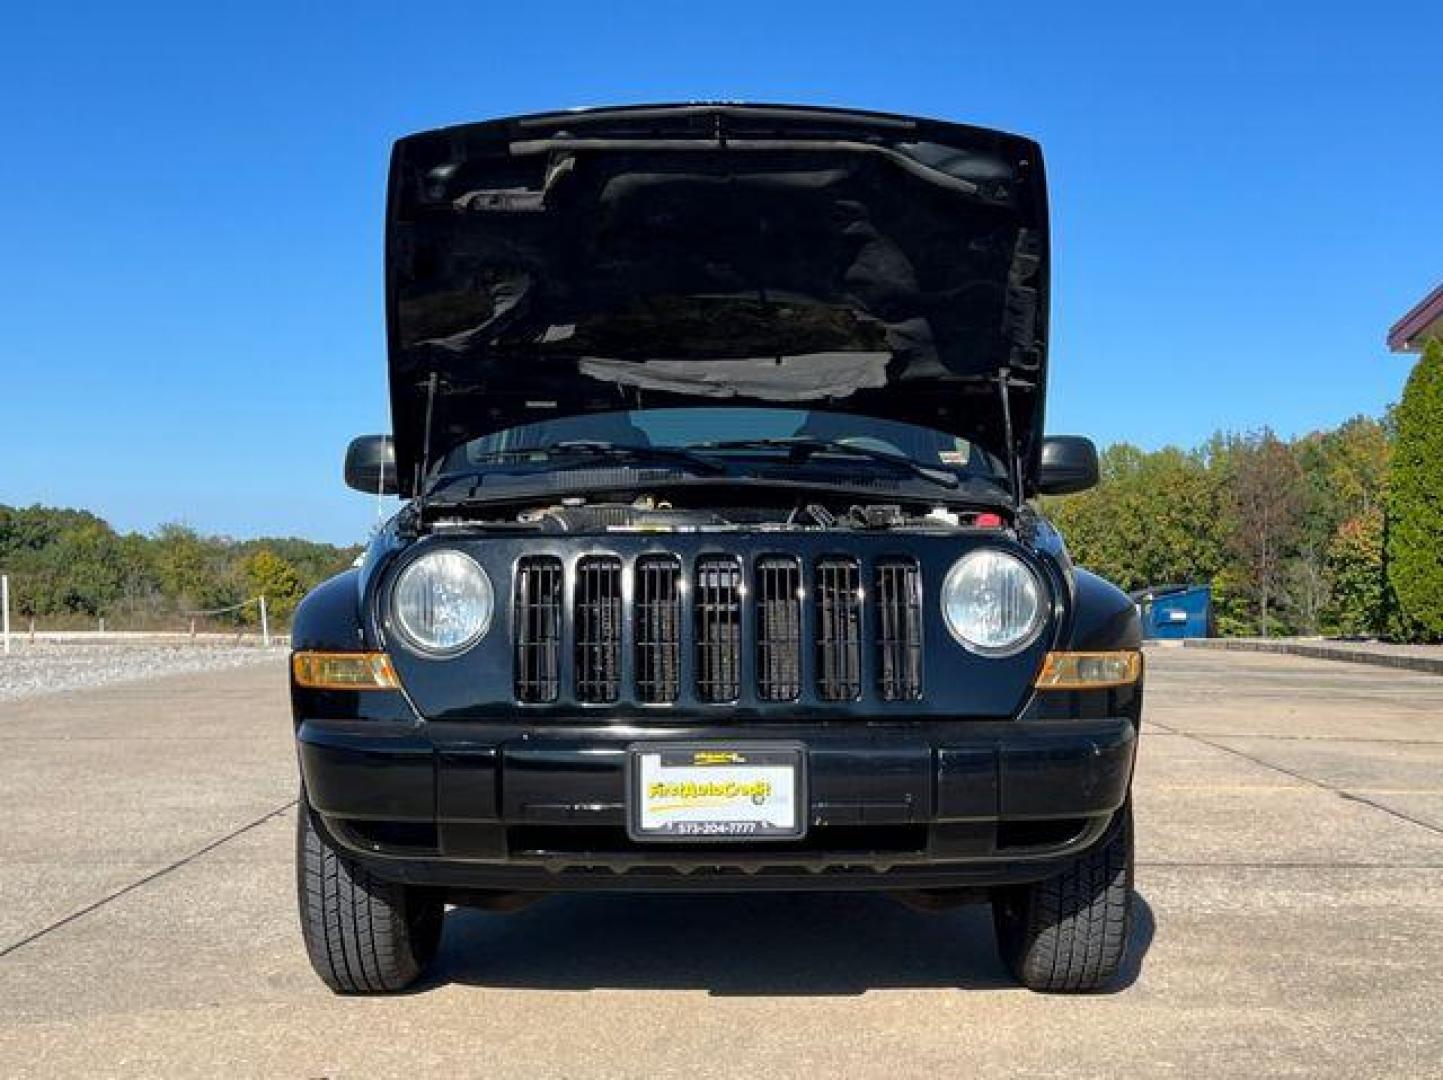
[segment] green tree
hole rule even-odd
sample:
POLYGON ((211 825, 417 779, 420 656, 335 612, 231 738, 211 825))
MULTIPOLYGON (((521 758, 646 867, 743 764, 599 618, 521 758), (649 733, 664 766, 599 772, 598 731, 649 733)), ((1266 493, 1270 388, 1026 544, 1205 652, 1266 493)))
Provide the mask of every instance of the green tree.
POLYGON ((1333 430, 1313 433, 1298 440, 1294 445, 1294 452, 1304 476, 1306 495, 1304 515, 1305 541, 1325 549, 1342 522, 1361 516, 1382 505, 1392 453, 1392 439, 1385 423, 1365 416, 1355 416, 1333 430))
POLYGON ((267 538, 237 542, 235 551, 242 561, 262 549, 269 550, 292 565, 308 589, 348 567, 362 550, 360 546, 338 548, 332 545, 296 538, 267 538))
POLYGON ((269 613, 281 620, 289 619, 306 590, 294 566, 267 548, 261 548, 245 560, 241 569, 242 575, 251 596, 265 596, 269 613))
POLYGON ((1308 634, 1334 629, 1332 621, 1338 610, 1331 602, 1333 586, 1331 550, 1341 527, 1347 522, 1370 517, 1382 506, 1391 454, 1391 433, 1387 424, 1365 416, 1355 416, 1333 430, 1310 433, 1291 444, 1303 476, 1301 529, 1296 553, 1285 558, 1280 605, 1293 629, 1308 634))
MULTIPOLYGON (((166 525, 154 537, 131 533, 119 537, 104 520, 88 512, 35 506, 21 508, 0 505, 0 570, 11 577, 13 611, 20 616, 65 623, 106 616, 114 626, 176 625, 181 612, 228 607, 265 590, 275 622, 284 623, 305 591, 351 564, 359 550, 291 538, 239 541, 202 535, 184 525, 166 525)), ((254 609, 221 615, 222 621, 243 622, 254 609)))
POLYGON ((1385 520, 1381 508, 1376 506, 1340 526, 1329 548, 1328 563, 1332 585, 1327 617, 1329 629, 1344 636, 1375 637, 1387 633, 1389 617, 1384 547, 1385 520))
POLYGON ((1223 492, 1201 456, 1173 448, 1147 453, 1125 443, 1106 449, 1102 455, 1102 483, 1093 491, 1049 502, 1048 509, 1063 532, 1074 560, 1130 590, 1150 585, 1208 581, 1219 571, 1224 559, 1223 492))
POLYGON ((124 572, 120 540, 108 526, 97 519, 65 532, 52 547, 51 554, 60 602, 64 610, 94 616, 109 614, 123 592, 124 572))
POLYGON ((1388 579, 1404 617, 1426 639, 1443 639, 1443 541, 1443 342, 1430 341, 1410 376, 1396 411, 1397 434, 1388 487, 1388 579))
POLYGON ((150 621, 163 613, 167 607, 155 564, 154 543, 139 533, 128 533, 119 539, 119 555, 122 569, 121 594, 116 607, 119 616, 135 621, 150 621))
POLYGON ((122 592, 124 561, 119 539, 104 521, 87 513, 32 507, 18 510, 6 508, 0 516, 0 568, 12 577, 15 609, 21 616, 83 615, 89 618, 109 613, 122 592))
POLYGON ((184 525, 169 524, 162 527, 155 541, 155 570, 165 594, 177 611, 213 610, 230 606, 243 599, 241 584, 229 565, 225 545, 213 539, 201 537, 196 531, 184 525))

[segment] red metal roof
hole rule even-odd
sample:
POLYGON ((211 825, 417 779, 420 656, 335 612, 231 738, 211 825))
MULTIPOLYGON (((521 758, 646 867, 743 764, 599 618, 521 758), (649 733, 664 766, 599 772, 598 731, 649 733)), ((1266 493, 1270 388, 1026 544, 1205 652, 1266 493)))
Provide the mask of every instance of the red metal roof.
POLYGON ((1443 284, 1439 286, 1399 320, 1388 332, 1387 343, 1392 352, 1416 352, 1421 350, 1425 341, 1431 337, 1443 338, 1443 284))

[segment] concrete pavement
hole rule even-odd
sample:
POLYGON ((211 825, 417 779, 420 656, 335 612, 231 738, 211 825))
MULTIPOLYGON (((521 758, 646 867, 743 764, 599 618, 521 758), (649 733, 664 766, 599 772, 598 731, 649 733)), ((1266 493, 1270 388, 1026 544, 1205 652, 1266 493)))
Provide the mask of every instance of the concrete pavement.
POLYGON ((865 1076, 1443 1076, 1443 684, 1436 677, 1271 655, 1165 650, 1153 653, 1137 789, 1140 916, 1133 940, 1136 962, 1119 993, 1082 998, 1042 998, 1011 986, 994 955, 985 908, 930 915, 872 896, 563 897, 510 916, 452 912, 434 979, 418 993, 385 1001, 332 998, 306 967, 293 909, 294 776, 281 663, 0 704, 0 1076, 68 1076, 865 1076))

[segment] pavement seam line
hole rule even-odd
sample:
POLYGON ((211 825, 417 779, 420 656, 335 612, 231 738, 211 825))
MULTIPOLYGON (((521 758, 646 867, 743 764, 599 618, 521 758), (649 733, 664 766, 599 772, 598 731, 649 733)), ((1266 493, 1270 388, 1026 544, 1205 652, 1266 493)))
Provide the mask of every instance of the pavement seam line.
POLYGON ((1407 864, 1350 862, 1332 863, 1308 862, 1208 862, 1204 861, 1138 860, 1135 864, 1140 868, 1200 869, 1238 869, 1268 871, 1324 870, 1393 872, 1402 871, 1426 871, 1443 870, 1443 863, 1413 863, 1407 864))
POLYGON ((1325 782, 1251 755, 1243 751, 1192 733, 1170 728, 1155 721, 1148 721, 1153 725, 1206 746, 1241 758, 1259 766, 1281 773, 1299 781, 1333 794, 1344 800, 1368 806, 1394 818, 1422 828, 1438 836, 1443 836, 1443 829, 1430 823, 1394 809, 1361 795, 1335 787, 1325 782))
MULTIPOLYGON (((1251 739, 1261 741, 1268 741, 1336 743, 1376 743, 1386 745, 1424 746, 1443 746, 1443 739, 1398 739, 1355 736, 1324 736, 1260 734, 1245 732, 1212 732, 1212 738, 1221 738, 1251 739)), ((1167 730, 1165 734, 1174 734, 1186 738, 1192 738, 1187 733, 1176 730, 1167 730)), ((1157 727, 1159 722, 1150 720, 1150 724, 1157 727)))
POLYGON ((96 911, 114 901, 191 863, 212 851, 285 813, 297 805, 298 799, 292 799, 283 805, 245 824, 171 863, 150 873, 0 950, 0 960, 24 947, 96 911))

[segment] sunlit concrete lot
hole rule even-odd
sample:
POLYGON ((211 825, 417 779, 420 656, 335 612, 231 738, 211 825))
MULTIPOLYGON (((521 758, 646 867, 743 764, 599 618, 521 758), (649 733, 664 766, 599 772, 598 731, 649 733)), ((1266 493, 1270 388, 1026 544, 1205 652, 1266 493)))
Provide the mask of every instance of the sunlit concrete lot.
POLYGON ((1133 969, 1114 994, 1046 999, 1011 986, 995 956, 985 908, 924 914, 879 896, 564 897, 509 915, 452 912, 433 980, 415 994, 388 1000, 336 999, 308 971, 294 915, 292 854, 295 786, 282 663, 162 678, 0 704, 0 1076, 40 1076, 866 1076, 1426 1076, 1443 1071, 1443 678, 1313 660, 1171 649, 1153 652, 1137 787, 1139 869, 1133 969))

